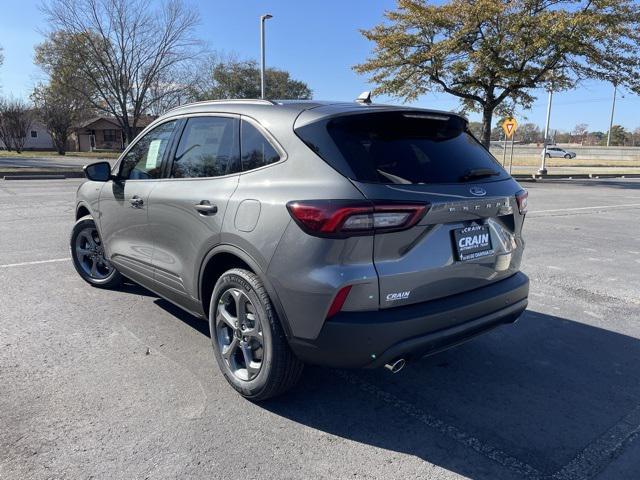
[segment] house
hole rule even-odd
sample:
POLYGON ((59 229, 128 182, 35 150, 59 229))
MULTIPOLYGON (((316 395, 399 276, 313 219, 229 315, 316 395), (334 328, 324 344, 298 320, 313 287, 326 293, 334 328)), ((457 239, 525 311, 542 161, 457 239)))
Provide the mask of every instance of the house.
MULTIPOLYGON (((43 123, 37 120, 34 120, 31 125, 28 131, 24 147, 24 150, 56 150, 52 139, 43 123)), ((0 149, 6 149, 4 143, 0 139, 0 149)))
MULTIPOLYGON (((77 151, 109 150, 120 151, 124 149, 126 137, 123 131, 114 117, 102 116, 89 119, 74 127, 72 133, 77 151)), ((143 115, 139 119, 135 129, 136 136, 157 117, 149 115, 143 115)), ((128 121, 132 122, 132 118, 128 121)))

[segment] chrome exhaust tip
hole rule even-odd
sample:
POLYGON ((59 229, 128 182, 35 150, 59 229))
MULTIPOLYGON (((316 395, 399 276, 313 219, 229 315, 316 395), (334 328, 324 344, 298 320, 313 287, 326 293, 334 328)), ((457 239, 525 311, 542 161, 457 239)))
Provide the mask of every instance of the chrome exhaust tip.
POLYGON ((394 374, 398 373, 404 368, 406 364, 406 360, 403 358, 399 358, 385 365, 385 368, 394 374))

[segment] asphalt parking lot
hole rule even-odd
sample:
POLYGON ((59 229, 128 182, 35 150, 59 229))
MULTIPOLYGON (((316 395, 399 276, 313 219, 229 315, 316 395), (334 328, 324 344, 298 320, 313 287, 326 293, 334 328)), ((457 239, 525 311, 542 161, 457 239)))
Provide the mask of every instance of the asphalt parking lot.
POLYGON ((640 470, 640 180, 572 180, 525 184, 530 193, 530 213, 524 225, 527 244, 523 269, 531 278, 530 306, 519 322, 451 350, 412 364, 395 376, 384 370, 346 371, 308 367, 300 385, 287 396, 257 405, 243 400, 226 384, 213 359, 206 324, 132 284, 117 292, 88 287, 76 274, 68 258, 68 235, 73 222, 74 194, 79 180, 0 182, 0 479, 54 478, 299 478, 356 479, 422 478, 529 479, 638 478, 640 470))

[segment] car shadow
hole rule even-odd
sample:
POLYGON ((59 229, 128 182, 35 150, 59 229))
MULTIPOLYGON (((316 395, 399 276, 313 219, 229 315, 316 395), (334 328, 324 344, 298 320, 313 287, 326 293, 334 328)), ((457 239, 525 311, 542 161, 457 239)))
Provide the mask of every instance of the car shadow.
POLYGON ((125 279, 124 283, 117 290, 123 293, 144 296, 154 298, 153 302, 168 313, 200 333, 208 337, 210 336, 208 322, 191 314, 142 286, 132 281, 125 279))
MULTIPOLYGON (((287 394, 257 405, 275 414, 327 434, 327 442, 336 442, 335 437, 416 457, 471 478, 493 480, 497 475, 477 460, 492 463, 499 471, 514 478, 551 478, 598 438, 614 450, 626 440, 625 433, 640 428, 623 417, 640 407, 640 340, 578 321, 527 310, 516 324, 503 326, 464 345, 409 364, 401 373, 394 375, 384 369, 368 370, 341 370, 307 366, 299 384, 287 394)), ((162 298, 157 298, 154 303, 204 336, 209 337, 208 322, 190 314, 162 298)), ((141 287, 132 287, 130 293, 154 295, 141 287)), ((612 460, 608 453, 604 462, 612 460)))
POLYGON ((125 279, 120 287, 118 287, 118 291, 129 294, 133 295, 137 295, 158 298, 158 295, 150 291, 144 287, 132 281, 125 279))
POLYGON ((153 302, 168 313, 182 321, 184 323, 205 336, 210 337, 209 324, 206 320, 197 317, 168 301, 159 297, 153 302))
POLYGON ((496 478, 473 465, 480 454, 502 464, 517 478, 524 478, 528 468, 544 477, 552 475, 570 462, 588 445, 618 423, 620 419, 640 405, 640 340, 568 319, 535 312, 526 312, 516 324, 502 327, 489 334, 459 347, 411 364, 396 376, 383 369, 347 371, 308 367, 299 386, 287 395, 259 404, 265 409, 296 422, 344 439, 414 456, 472 478, 496 478))

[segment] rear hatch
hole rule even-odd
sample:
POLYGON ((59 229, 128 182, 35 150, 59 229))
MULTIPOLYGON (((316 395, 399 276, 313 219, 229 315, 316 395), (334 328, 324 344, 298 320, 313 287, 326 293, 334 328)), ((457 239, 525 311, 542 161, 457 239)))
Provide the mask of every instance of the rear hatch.
POLYGON ((419 110, 377 109, 371 111, 361 110, 318 119, 295 126, 297 135, 321 157, 353 182, 366 198, 377 204, 426 204, 430 207, 418 223, 405 230, 375 234, 373 260, 379 277, 380 307, 387 308, 426 301, 478 288, 507 277, 518 271, 522 252, 521 228, 523 217, 520 213, 515 196, 521 189, 488 151, 469 133, 466 120, 456 115, 419 110))

